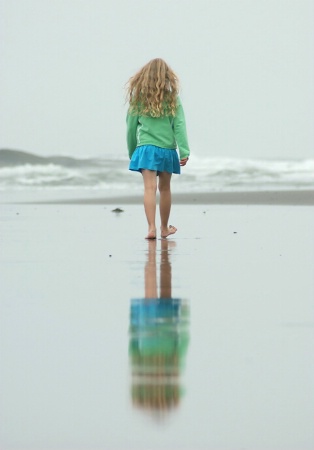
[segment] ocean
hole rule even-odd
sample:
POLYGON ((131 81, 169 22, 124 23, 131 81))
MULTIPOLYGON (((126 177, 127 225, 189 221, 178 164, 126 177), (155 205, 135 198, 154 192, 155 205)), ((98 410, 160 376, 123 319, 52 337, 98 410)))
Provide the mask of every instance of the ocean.
MULTIPOLYGON (((142 180, 140 174, 128 171, 128 156, 105 156, 101 158, 75 158, 67 156, 60 156, 44 157, 30 153, 11 150, 0 150, 0 191, 37 190, 92 190, 99 191, 103 194, 135 193, 142 191, 142 180)), ((193 154, 186 167, 182 167, 182 176, 173 176, 172 188, 173 192, 246 191, 314 189, 314 159, 300 160, 268 160, 201 157, 193 154)))

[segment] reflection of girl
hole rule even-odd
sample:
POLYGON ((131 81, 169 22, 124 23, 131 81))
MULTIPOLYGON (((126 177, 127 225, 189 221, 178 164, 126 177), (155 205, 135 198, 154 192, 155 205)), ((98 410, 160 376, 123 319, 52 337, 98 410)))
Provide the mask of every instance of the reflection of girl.
POLYGON ((156 206, 157 175, 159 175, 161 237, 165 238, 176 232, 176 228, 168 224, 171 206, 171 198, 170 183, 172 173, 180 174, 180 166, 186 165, 190 152, 187 137, 183 109, 178 94, 179 87, 176 75, 164 61, 158 58, 149 62, 129 80, 128 89, 129 108, 127 118, 127 140, 130 163, 130 170, 142 172, 144 184, 144 204, 148 227, 147 239, 156 239, 156 226, 155 222, 156 206), (180 162, 176 151, 177 146, 179 148, 180 162))
POLYGON ((180 387, 177 378, 180 374, 180 370, 187 349, 188 341, 188 334, 185 328, 187 320, 187 307, 181 299, 133 299, 131 306, 131 336, 129 349, 131 358, 133 377, 138 377, 138 383, 133 383, 132 394, 134 403, 148 408, 161 409, 167 408, 178 404, 180 397, 180 387))
POLYGON ((133 383, 132 390, 132 397, 135 404, 155 410, 167 409, 178 404, 181 394, 181 390, 178 379, 183 363, 188 344, 188 335, 187 328, 189 311, 187 303, 181 299, 171 297, 171 267, 168 257, 168 241, 162 241, 162 253, 160 265, 160 297, 157 299, 156 266, 156 241, 149 241, 149 247, 148 260, 145 267, 145 298, 131 300, 130 331, 131 336, 129 350, 132 366, 133 383))

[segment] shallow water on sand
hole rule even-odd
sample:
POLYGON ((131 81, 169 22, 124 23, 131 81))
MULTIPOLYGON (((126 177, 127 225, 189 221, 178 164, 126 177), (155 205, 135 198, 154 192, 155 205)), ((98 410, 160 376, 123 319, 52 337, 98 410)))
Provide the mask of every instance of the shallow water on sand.
POLYGON ((314 445, 314 381, 313 346, 314 328, 313 305, 314 219, 312 207, 230 206, 176 206, 173 213, 178 233, 169 240, 146 241, 142 206, 122 205, 123 213, 113 213, 110 206, 20 205, 3 205, 0 214, 0 301, 1 413, 0 450, 131 449, 212 449, 311 450, 314 445))

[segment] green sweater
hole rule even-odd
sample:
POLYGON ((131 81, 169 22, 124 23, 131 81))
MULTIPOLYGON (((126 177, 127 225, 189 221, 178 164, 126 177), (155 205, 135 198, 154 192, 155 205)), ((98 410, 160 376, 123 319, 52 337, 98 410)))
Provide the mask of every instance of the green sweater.
POLYGON ((131 158, 136 148, 136 147, 144 145, 154 145, 162 148, 173 149, 179 148, 180 160, 188 157, 190 153, 187 136, 185 120, 183 108, 180 100, 178 96, 177 108, 175 116, 165 116, 156 118, 149 116, 135 115, 129 112, 127 115, 127 141, 129 157, 131 158))

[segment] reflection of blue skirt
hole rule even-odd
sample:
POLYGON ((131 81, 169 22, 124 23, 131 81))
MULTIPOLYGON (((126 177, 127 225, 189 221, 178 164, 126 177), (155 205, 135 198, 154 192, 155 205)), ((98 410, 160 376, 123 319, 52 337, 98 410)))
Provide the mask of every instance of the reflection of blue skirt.
POLYGON ((180 165, 178 155, 176 149, 166 149, 162 148, 152 145, 143 145, 138 147, 137 147, 133 154, 130 162, 129 169, 133 171, 137 171, 141 172, 143 168, 154 171, 157 171, 157 173, 164 172, 180 174, 180 165))

